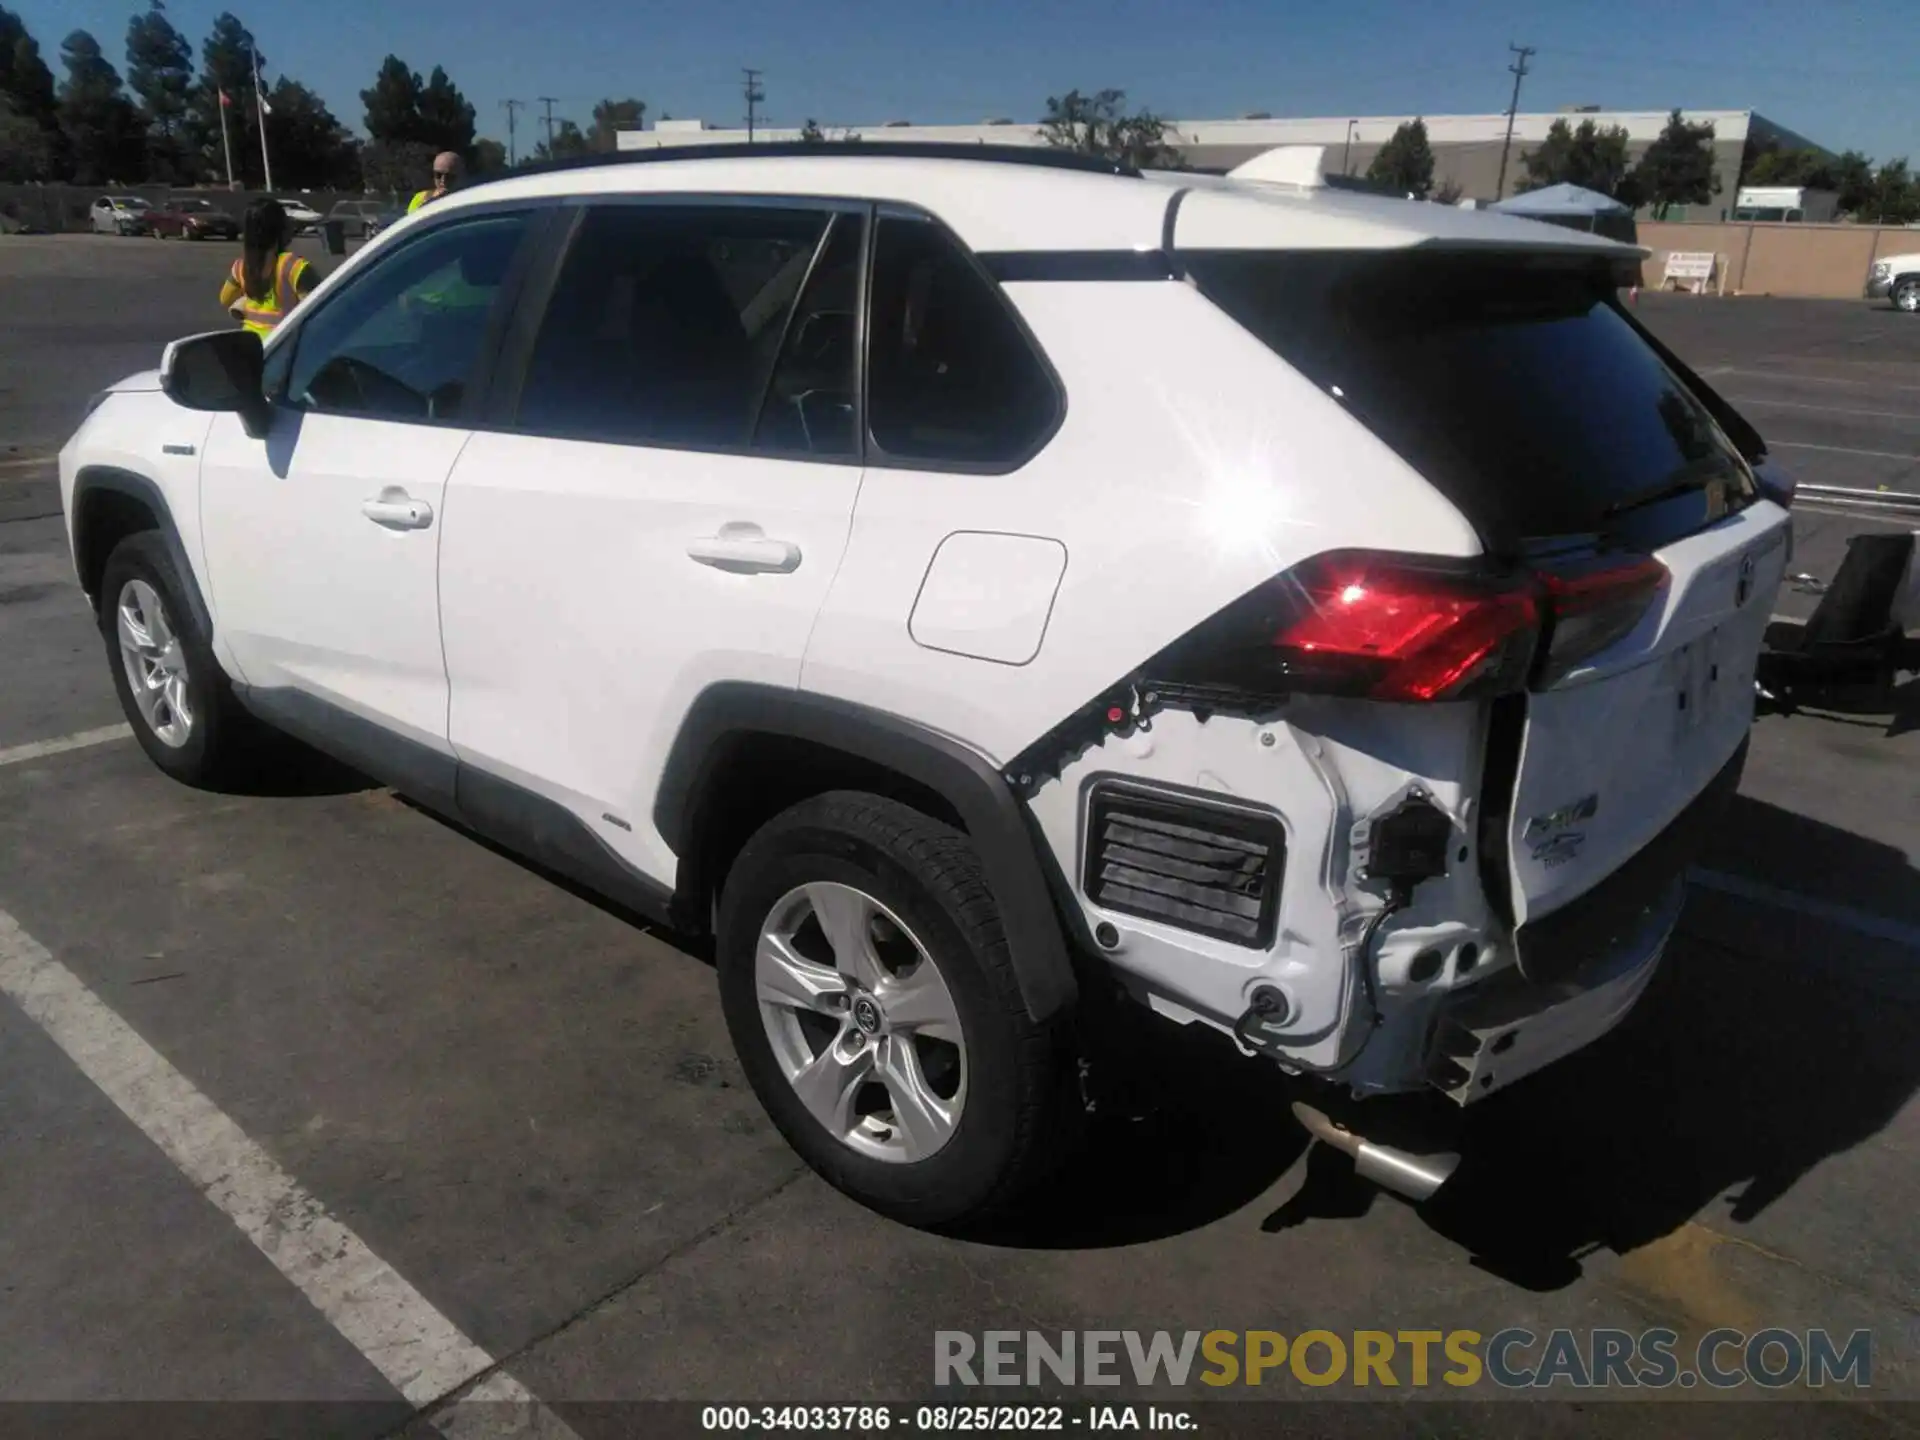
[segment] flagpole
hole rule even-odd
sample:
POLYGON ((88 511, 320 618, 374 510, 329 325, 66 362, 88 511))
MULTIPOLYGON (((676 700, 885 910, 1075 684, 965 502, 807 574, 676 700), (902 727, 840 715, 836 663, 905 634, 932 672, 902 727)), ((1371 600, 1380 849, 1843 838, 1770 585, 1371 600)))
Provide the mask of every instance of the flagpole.
POLYGON ((227 118, 228 100, 223 89, 217 89, 217 108, 219 112, 228 187, 231 191, 234 187, 233 167, 227 118))
POLYGON ((273 188, 266 130, 266 118, 270 111, 262 91, 257 51, 250 48, 253 64, 257 114, 260 133, 265 188, 270 193, 273 188))

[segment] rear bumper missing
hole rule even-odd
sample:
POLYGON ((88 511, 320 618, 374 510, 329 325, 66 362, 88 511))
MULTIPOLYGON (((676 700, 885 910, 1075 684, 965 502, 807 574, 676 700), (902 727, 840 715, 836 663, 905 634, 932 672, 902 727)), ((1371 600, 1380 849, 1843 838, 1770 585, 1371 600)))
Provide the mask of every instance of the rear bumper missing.
POLYGON ((1745 739, 1714 778, 1660 834, 1598 886, 1564 907, 1521 926, 1515 937, 1517 965, 1456 993, 1440 1008, 1428 1067, 1428 1081, 1462 1104, 1484 1097, 1597 1040, 1625 1018, 1652 978, 1684 903, 1684 875, 1741 780, 1748 749, 1745 739))
POLYGON ((1461 1105, 1481 1099, 1598 1040, 1624 1019, 1653 978, 1684 901, 1684 883, 1676 876, 1663 903, 1643 916, 1639 931, 1609 957, 1609 962, 1574 979, 1545 985, 1530 982, 1515 968, 1461 993, 1441 1011, 1433 1045, 1429 1082, 1461 1105))

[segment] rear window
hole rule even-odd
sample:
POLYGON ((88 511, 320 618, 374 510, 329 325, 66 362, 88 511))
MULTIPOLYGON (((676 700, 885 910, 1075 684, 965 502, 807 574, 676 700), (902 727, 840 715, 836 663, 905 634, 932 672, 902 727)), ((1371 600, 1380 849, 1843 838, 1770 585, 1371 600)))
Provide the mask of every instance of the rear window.
POLYGON ((1751 472, 1703 404, 1647 344, 1617 307, 1613 276, 1605 264, 1466 255, 1215 252, 1187 257, 1188 269, 1203 293, 1346 408, 1455 503, 1496 553, 1514 555, 1541 542, 1588 536, 1604 547, 1657 548, 1750 503, 1755 494, 1751 472))

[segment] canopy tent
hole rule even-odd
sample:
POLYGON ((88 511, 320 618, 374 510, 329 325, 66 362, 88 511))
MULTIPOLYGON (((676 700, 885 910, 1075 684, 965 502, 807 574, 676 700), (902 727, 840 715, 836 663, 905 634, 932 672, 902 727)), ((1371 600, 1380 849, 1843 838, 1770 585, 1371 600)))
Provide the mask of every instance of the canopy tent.
POLYGON ((1569 183, 1561 183, 1510 197, 1487 207, 1497 212, 1596 233, 1631 243, 1636 239, 1631 207, 1603 194, 1569 183))

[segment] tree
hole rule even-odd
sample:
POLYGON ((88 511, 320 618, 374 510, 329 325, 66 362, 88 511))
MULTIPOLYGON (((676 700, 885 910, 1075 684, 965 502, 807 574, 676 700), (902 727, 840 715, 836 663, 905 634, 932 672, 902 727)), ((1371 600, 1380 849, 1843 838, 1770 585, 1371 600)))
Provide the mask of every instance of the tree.
POLYGON ((1743 177, 1741 183, 1756 185, 1797 186, 1830 191, 1838 189, 1833 161, 1821 151, 1808 148, 1788 150, 1775 147, 1761 151, 1743 177))
POLYGON ((1659 136, 1649 146, 1633 173, 1644 202, 1653 205, 1656 219, 1665 218, 1672 205, 1705 204, 1722 188, 1714 169, 1713 122, 1687 122, 1676 107, 1659 136))
POLYGON ((618 150, 617 134, 623 130, 638 130, 642 128, 646 105, 644 101, 630 97, 622 100, 605 99, 595 106, 592 113, 592 123, 587 133, 588 146, 595 152, 612 153, 618 150))
POLYGON ((396 56, 389 54, 383 62, 372 87, 359 92, 365 108, 364 119, 365 129, 373 140, 390 144, 425 141, 421 109, 424 87, 421 77, 396 56))
POLYGON ((434 146, 437 151, 452 151, 466 157, 472 149, 475 135, 475 108, 453 84, 443 68, 435 66, 421 93, 418 107, 420 131, 418 138, 434 146))
POLYGON ((1458 181, 1448 180, 1436 186, 1428 198, 1435 203, 1446 205, 1457 205, 1464 194, 1464 188, 1458 181))
POLYGON ((1617 199, 1628 200, 1622 193, 1631 171, 1626 130, 1613 125, 1601 130, 1592 120, 1581 120, 1576 130, 1564 119, 1553 120, 1546 139, 1537 149, 1522 154, 1524 177, 1517 189, 1525 191, 1563 183, 1573 184, 1617 199))
POLYGON ((1875 175, 1872 161, 1860 152, 1849 150, 1841 155, 1833 167, 1835 187, 1838 193, 1838 208, 1841 212, 1858 215, 1871 201, 1874 194, 1875 175))
POLYGON ((1903 158, 1881 164, 1874 178, 1873 190, 1864 207, 1868 216, 1877 223, 1905 225, 1920 219, 1920 185, 1910 173, 1907 159, 1903 158))
MULTIPOLYGON (((260 150, 255 107, 252 103, 255 55, 252 33, 230 12, 217 16, 202 48, 202 67, 186 126, 188 142, 200 173, 226 178, 222 139, 220 95, 224 93, 231 102, 225 114, 236 182, 244 183, 251 174, 258 174, 260 150)), ((265 56, 258 56, 260 66, 265 67, 265 56)))
POLYGON ((0 98, 5 100, 13 114, 50 127, 55 123, 57 104, 55 80, 40 52, 37 41, 28 33, 23 21, 15 14, 0 5, 0 98))
POLYGON ((282 76, 274 85, 269 95, 268 137, 274 165, 276 181, 296 189, 350 188, 357 183, 360 171, 358 144, 318 96, 305 86, 282 76))
POLYGON ((551 143, 542 140, 529 158, 529 163, 541 163, 579 158, 592 153, 586 136, 574 121, 562 118, 555 126, 551 143))
POLYGON ((1180 158, 1169 123, 1149 111, 1123 113, 1125 91, 1107 88, 1087 97, 1075 88, 1062 97, 1048 97, 1040 131, 1048 145, 1141 168, 1178 166, 1180 158))
POLYGON ((474 141, 471 170, 476 177, 502 174, 508 170, 506 146, 498 141, 487 136, 474 141))
POLYGON ((1400 125, 1375 155, 1367 172, 1367 178, 1411 198, 1425 199, 1433 188, 1434 161, 1424 120, 1418 117, 1400 125))
POLYGON ((120 75, 105 58, 96 39, 87 31, 75 30, 62 43, 62 60, 68 76, 59 89, 61 131, 65 137, 75 183, 85 185, 138 180, 144 172, 144 151, 139 116, 125 94, 120 75))
POLYGON ((812 144, 824 143, 826 137, 817 123, 811 116, 804 121, 799 137, 801 142, 812 144))
POLYGON ((0 182, 43 181, 53 175, 54 155, 54 140, 52 135, 33 118, 16 113, 10 98, 0 94, 0 182))
POLYGON ((60 132, 56 84, 36 42, 19 17, 0 5, 0 113, 6 120, 0 127, 0 175, 14 179, 48 179, 64 170, 64 138, 60 132))
POLYGON ((182 145, 193 85, 191 46, 166 17, 164 0, 150 0, 150 9, 129 19, 126 41, 129 87, 139 97, 149 134, 154 169, 174 179, 183 161, 182 145))
POLYGON ((428 186, 435 147, 425 141, 372 139, 360 147, 359 155, 362 184, 365 191, 400 196, 410 196, 428 186))

